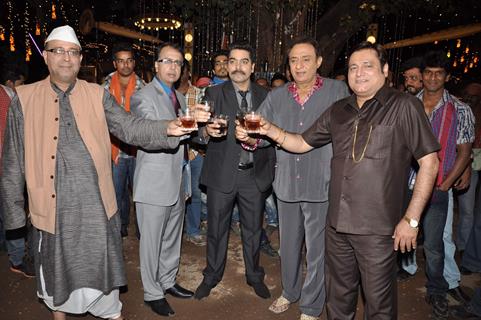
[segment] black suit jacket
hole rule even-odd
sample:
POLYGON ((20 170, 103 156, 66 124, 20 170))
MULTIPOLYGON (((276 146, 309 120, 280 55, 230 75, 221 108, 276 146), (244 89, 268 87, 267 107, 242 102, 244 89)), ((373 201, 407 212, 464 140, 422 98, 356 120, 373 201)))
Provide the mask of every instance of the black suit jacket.
MULTIPOLYGON (((221 139, 211 138, 208 144, 201 175, 201 184, 219 191, 227 193, 233 190, 238 170, 240 155, 242 148, 239 141, 235 137, 235 119, 239 106, 234 87, 231 81, 211 87, 206 90, 206 98, 214 101, 215 114, 224 114, 229 116, 229 124, 227 136, 221 139)), ((261 192, 265 192, 270 188, 274 178, 275 154, 274 147, 270 146, 265 148, 259 148, 254 151, 254 159, 255 181, 257 187, 261 192)), ((267 96, 268 91, 255 83, 251 82, 250 88, 252 103, 252 109, 256 110, 267 96)))

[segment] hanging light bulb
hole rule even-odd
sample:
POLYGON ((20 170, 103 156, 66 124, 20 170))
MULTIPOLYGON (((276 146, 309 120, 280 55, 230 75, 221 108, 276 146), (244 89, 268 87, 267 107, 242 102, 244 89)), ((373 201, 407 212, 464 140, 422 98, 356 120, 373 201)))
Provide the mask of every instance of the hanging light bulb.
POLYGON ((470 51, 469 47, 466 47, 465 50, 466 55, 468 52, 469 54, 469 49, 470 51))
POLYGON ((474 65, 472 61, 469 65, 469 68, 473 68, 474 65))
POLYGON ((453 67, 457 67, 457 62, 456 59, 453 63, 453 67))
POLYGON ((38 21, 37 20, 36 25, 35 35, 39 36, 41 34, 40 25, 38 21))
POLYGON ((10 51, 13 52, 15 51, 15 47, 14 38, 12 34, 10 36, 10 51))
POLYGON ((468 67, 467 65, 464 69, 464 73, 467 73, 468 71, 468 67))
POLYGON ((461 56, 460 61, 462 63, 464 63, 465 59, 464 56, 465 55, 461 56))
POLYGON ((461 39, 457 39, 457 41, 456 48, 460 48, 461 44, 461 39))
POLYGON ((56 15, 56 8, 55 4, 52 3, 52 11, 51 18, 54 20, 56 20, 57 16, 56 15))
POLYGON ((0 26, 0 40, 3 41, 5 40, 5 31, 3 27, 4 26, 0 26))
POLYGON ((449 50, 448 50, 447 54, 447 58, 450 58, 451 56, 451 54, 449 50))

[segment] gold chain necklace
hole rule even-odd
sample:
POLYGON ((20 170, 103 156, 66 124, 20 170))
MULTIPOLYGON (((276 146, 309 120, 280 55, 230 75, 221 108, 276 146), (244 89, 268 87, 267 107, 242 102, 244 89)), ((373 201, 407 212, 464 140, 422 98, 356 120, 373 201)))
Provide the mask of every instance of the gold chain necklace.
POLYGON ((352 153, 353 162, 356 163, 358 163, 362 161, 365 155, 368 143, 369 143, 372 131, 372 125, 370 125, 369 133, 368 136, 367 141, 364 147, 359 159, 356 159, 355 152, 355 147, 357 142, 358 122, 359 122, 358 119, 356 119, 355 124, 355 129, 353 142, 352 153))

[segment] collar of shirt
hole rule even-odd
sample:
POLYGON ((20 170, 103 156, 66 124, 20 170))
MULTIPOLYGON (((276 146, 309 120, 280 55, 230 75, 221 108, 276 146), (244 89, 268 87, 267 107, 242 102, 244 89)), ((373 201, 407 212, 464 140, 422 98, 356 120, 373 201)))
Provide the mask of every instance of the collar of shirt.
MULTIPOLYGON (((438 112, 445 104, 446 106, 446 102, 450 100, 450 96, 449 92, 445 89, 444 88, 443 93, 441 99, 439 100, 437 104, 434 108, 429 116, 429 120, 432 121, 434 114, 438 112)), ((423 99, 424 89, 418 93, 416 97, 423 101, 423 99)), ((454 105, 456 107, 457 107, 455 103, 454 105)))
POLYGON ((301 101, 300 95, 299 95, 297 86, 295 82, 289 82, 288 86, 288 90, 292 95, 296 102, 303 106, 315 92, 321 88, 323 84, 323 80, 321 76, 317 75, 316 74, 316 79, 314 84, 310 91, 304 100, 305 101, 301 101))
POLYGON ((221 79, 216 76, 214 76, 212 80, 212 85, 216 85, 221 84, 227 81, 228 80, 225 80, 221 79))
MULTIPOLYGON (((248 110, 251 110, 251 102, 252 94, 251 89, 252 87, 250 83, 249 82, 249 87, 247 90, 246 98, 248 106, 248 110)), ((242 97, 239 92, 240 90, 238 86, 233 82, 232 82, 236 96, 239 106, 240 106, 242 99, 242 97)))
POLYGON ((51 82, 51 86, 53 90, 57 93, 58 97, 61 93, 62 94, 66 96, 71 94, 70 93, 74 88, 75 85, 77 81, 76 79, 74 82, 70 84, 66 91, 61 90, 54 82, 51 82))
POLYGON ((171 93, 172 95, 173 90, 174 89, 170 87, 161 80, 156 76, 154 78, 156 79, 163 89, 168 96, 170 97, 171 93))
MULTIPOLYGON (((381 106, 387 105, 386 104, 388 100, 392 95, 389 91, 390 91, 388 86, 386 85, 385 84, 382 88, 377 91, 373 98, 369 99, 364 104, 364 106, 368 105, 366 103, 373 100, 374 99, 379 102, 381 106)), ((347 98, 347 103, 353 107, 357 109, 359 109, 359 107, 357 103, 357 98, 355 94, 352 94, 351 96, 347 98)))
MULTIPOLYGON (((112 76, 118 71, 115 71, 106 76, 102 85, 103 86, 107 89, 109 90, 110 88, 110 84, 112 80, 112 76)), ((136 78, 136 86, 135 91, 139 90, 145 86, 145 84, 144 80, 140 78, 137 74, 134 74, 136 78)))

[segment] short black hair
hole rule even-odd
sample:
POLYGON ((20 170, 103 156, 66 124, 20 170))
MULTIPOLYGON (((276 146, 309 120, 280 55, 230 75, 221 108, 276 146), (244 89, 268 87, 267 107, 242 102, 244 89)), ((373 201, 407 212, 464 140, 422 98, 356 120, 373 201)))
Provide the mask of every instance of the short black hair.
POLYGON ((170 42, 163 42, 157 47, 156 51, 156 55, 157 59, 155 60, 159 59, 162 49, 166 47, 170 47, 180 52, 181 56, 184 57, 184 53, 183 51, 178 44, 170 42))
POLYGON ((272 83, 276 80, 283 80, 285 84, 286 82, 287 84, 288 80, 283 74, 279 73, 275 73, 271 79, 271 85, 272 87, 272 83))
POLYGON ((387 58, 387 52, 383 46, 379 44, 375 43, 374 44, 365 40, 354 47, 351 51, 349 55, 349 58, 353 53, 366 49, 370 49, 375 51, 377 55, 380 62, 381 68, 382 68, 388 63, 387 58))
POLYGON ((112 60, 116 60, 116 54, 123 51, 130 52, 132 53, 132 57, 134 57, 134 51, 132 45, 124 42, 119 42, 121 43, 115 43, 112 48, 112 60))
POLYGON ((229 47, 229 52, 228 57, 230 57, 230 53, 234 50, 242 50, 247 51, 249 52, 249 56, 251 61, 254 62, 256 61, 255 53, 253 49, 250 45, 250 44, 243 42, 245 43, 232 43, 229 47))
POLYGON ((405 71, 413 68, 417 68, 421 70, 422 63, 423 61, 422 57, 418 57, 420 56, 411 58, 404 62, 403 63, 400 68, 401 73, 402 72, 406 72, 405 71))
POLYGON ((1 84, 5 85, 7 81, 10 81, 14 83, 15 81, 20 80, 22 76, 25 78, 25 74, 18 68, 14 67, 7 67, 3 69, 3 70, 0 77, 1 81, 1 84))
POLYGON ((212 57, 212 61, 211 59, 212 64, 212 68, 216 67, 215 66, 215 59, 220 56, 224 56, 228 57, 229 56, 229 52, 226 50, 220 50, 216 52, 215 52, 213 56, 212 57))
POLYGON ((428 67, 435 68, 443 68, 447 74, 449 74, 451 70, 450 66, 450 62, 446 55, 447 54, 442 51, 428 51, 423 57, 422 63, 421 66, 421 71, 425 71, 423 70, 428 67))
POLYGON ((313 46, 315 50, 316 57, 320 57, 321 56, 318 41, 313 38, 309 36, 301 36, 294 38, 289 44, 287 48, 286 55, 288 57, 290 52, 295 45, 302 44, 309 44, 313 46))

